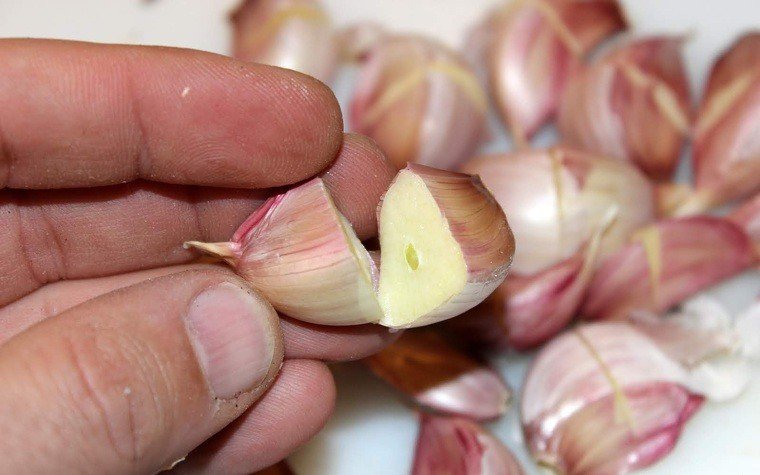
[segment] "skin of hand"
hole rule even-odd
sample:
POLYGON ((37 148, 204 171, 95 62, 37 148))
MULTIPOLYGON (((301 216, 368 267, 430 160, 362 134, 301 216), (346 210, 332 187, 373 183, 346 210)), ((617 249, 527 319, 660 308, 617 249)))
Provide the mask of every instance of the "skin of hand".
POLYGON ((282 318, 238 277, 222 266, 197 263, 197 255, 181 247, 184 240, 224 241, 269 193, 319 174, 324 178, 337 204, 363 239, 376 234, 375 207, 395 173, 376 146, 367 138, 344 133, 339 106, 331 90, 314 79, 288 70, 240 62, 222 56, 190 50, 35 40, 0 40, 0 291, 0 473, 155 473, 184 458, 173 470, 190 473, 251 473, 279 461, 320 429, 333 409, 336 388, 324 362, 362 358, 386 345, 393 337, 379 326, 326 328, 282 318))

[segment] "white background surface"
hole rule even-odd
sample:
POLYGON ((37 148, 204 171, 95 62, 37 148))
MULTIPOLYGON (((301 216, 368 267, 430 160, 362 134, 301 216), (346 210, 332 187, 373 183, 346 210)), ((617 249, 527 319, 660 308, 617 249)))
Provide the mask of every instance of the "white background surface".
MULTIPOLYGON (((229 32, 225 14, 236 4, 236 0, 157 0, 148 6, 139 0, 0 0, 0 36, 48 37, 108 42, 154 44, 188 47, 223 53, 228 52, 229 32)), ((404 474, 410 465, 416 433, 415 413, 400 403, 392 392, 354 364, 334 368, 339 390, 337 413, 325 431, 290 459, 294 467, 300 474, 341 475, 404 474)), ((642 474, 760 474, 760 371, 756 371, 753 385, 738 401, 721 405, 707 404, 687 425, 680 441, 671 455, 642 474)), ((624 0, 631 22, 638 32, 690 33, 691 38, 686 48, 686 56, 693 86, 698 91, 712 59, 742 30, 760 27, 760 2, 756 0, 624 0)), ((487 6, 499 3, 495 0, 323 0, 338 25, 371 18, 397 30, 427 33, 458 47, 465 29, 479 17, 487 6)), ((760 291, 760 275, 755 271, 723 284, 711 291, 736 312, 749 303, 760 291)), ((506 417, 490 426, 523 460, 531 473, 536 472, 523 449, 514 407, 506 417)), ((514 387, 519 386, 528 357, 507 354, 494 362, 514 387)), ((349 96, 353 74, 347 71, 335 82, 336 92, 344 105, 349 96)), ((508 150, 508 143, 503 136, 487 147, 492 150, 508 150)))

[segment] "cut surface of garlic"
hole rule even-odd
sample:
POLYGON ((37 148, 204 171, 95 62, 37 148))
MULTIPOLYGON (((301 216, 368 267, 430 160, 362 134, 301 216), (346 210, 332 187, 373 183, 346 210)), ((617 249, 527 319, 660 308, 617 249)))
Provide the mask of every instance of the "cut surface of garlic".
POLYGON ((399 173, 384 197, 378 212, 381 250, 379 277, 375 261, 359 240, 348 222, 335 207, 323 182, 317 178, 269 200, 237 230, 231 242, 214 244, 191 242, 187 245, 224 259, 278 310, 291 317, 314 323, 334 325, 348 325, 373 322, 396 328, 420 326, 456 316, 478 304, 505 279, 514 250, 514 240, 502 210, 477 178, 464 174, 442 171, 419 165, 410 165, 399 173))

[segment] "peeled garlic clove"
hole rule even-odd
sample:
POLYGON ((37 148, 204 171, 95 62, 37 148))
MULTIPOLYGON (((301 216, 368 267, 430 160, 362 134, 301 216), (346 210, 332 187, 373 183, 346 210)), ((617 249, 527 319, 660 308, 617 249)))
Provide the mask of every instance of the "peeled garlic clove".
POLYGON ((502 209, 477 177, 411 164, 398 174, 382 201, 379 211, 379 226, 381 254, 380 278, 378 296, 386 317, 380 322, 387 326, 402 328, 425 325, 461 314, 480 303, 502 283, 510 266, 515 247, 514 239, 502 209))
POLYGON ((634 163, 649 176, 661 180, 669 178, 674 170, 690 125, 690 101, 688 80, 682 57, 683 38, 674 36, 655 36, 629 42, 610 52, 575 76, 568 85, 559 108, 558 123, 562 137, 568 144, 634 163))
POLYGON ((750 32, 739 38, 718 60, 713 66, 702 103, 697 118, 693 148, 693 160, 697 194, 682 207, 681 214, 698 212, 747 196, 760 190, 760 142, 757 138, 760 134, 760 32, 750 32))
POLYGON ((396 36, 387 38, 372 49, 360 73, 350 107, 350 120, 352 130, 369 136, 374 139, 392 162, 400 169, 409 161, 451 170, 475 150, 482 140, 486 131, 487 100, 484 92, 473 72, 457 53, 434 41, 412 36, 396 36))
POLYGON ((503 212, 490 194, 475 177, 416 165, 401 171, 387 191, 379 210, 380 243, 382 253, 379 276, 374 258, 366 250, 347 221, 336 209, 322 180, 314 179, 268 201, 241 225, 229 243, 208 243, 190 242, 185 244, 224 259, 279 311, 294 318, 318 324, 343 325, 376 322, 390 327, 403 328, 428 324, 458 315, 481 302, 505 279, 514 250, 514 240, 503 212))
POLYGON ((523 146, 543 124, 552 117, 568 81, 578 68, 584 55, 605 38, 626 28, 626 21, 619 3, 614 0, 594 0, 590 1, 568 0, 556 1, 525 0, 509 3, 487 14, 483 22, 471 31, 466 48, 475 61, 484 65, 489 86, 503 120, 509 127, 517 143, 523 146))
POLYGON ((338 45, 334 37, 330 20, 320 3, 315 0, 244 0, 230 16, 233 27, 233 56, 240 60, 267 64, 295 70, 312 76, 327 83, 332 77, 338 62, 338 45))
POLYGON ((406 332, 395 342, 377 354, 365 359, 366 363, 374 373, 420 405, 440 412, 464 416, 476 420, 489 420, 501 416, 506 410, 511 399, 511 391, 504 381, 494 370, 463 352, 453 347, 437 333, 430 331, 412 331, 406 332))
POLYGON ((280 312, 303 321, 332 325, 350 325, 379 321, 383 315, 376 297, 372 259, 359 241, 350 225, 336 209, 321 179, 314 179, 300 186, 269 200, 241 225, 229 243, 210 244, 191 242, 188 245, 223 258, 280 312))
POLYGON ((646 178, 631 165, 606 158, 565 148, 554 148, 547 150, 528 150, 508 154, 477 157, 466 163, 461 169, 467 173, 478 174, 507 214, 518 244, 513 265, 514 273, 529 276, 542 272, 577 254, 597 230, 612 208, 618 215, 603 235, 599 252, 600 258, 608 255, 626 242, 631 233, 655 218, 653 187, 646 178))
POLYGON ((745 203, 741 205, 729 214, 728 218, 744 230, 753 242, 756 249, 756 254, 760 257, 760 195, 759 193, 745 203))
POLYGON ((524 473, 518 461, 507 447, 495 437, 474 422, 462 418, 444 417, 422 414, 413 467, 411 473, 415 475, 438 475, 444 473, 453 473, 465 475, 520 475, 524 473))
POLYGON ((663 220, 640 230, 627 246, 605 259, 592 280, 581 313, 587 319, 626 319, 632 310, 647 310, 657 313, 661 313, 691 295, 745 269, 752 264, 754 258, 751 244, 746 234, 733 223, 725 218, 701 216, 663 220))

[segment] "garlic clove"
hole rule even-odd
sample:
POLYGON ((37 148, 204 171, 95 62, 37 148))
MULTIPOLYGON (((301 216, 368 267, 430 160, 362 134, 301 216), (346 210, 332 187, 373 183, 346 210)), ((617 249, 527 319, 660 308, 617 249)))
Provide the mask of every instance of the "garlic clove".
POLYGON ((322 180, 317 178, 270 199, 244 222, 228 243, 187 242, 186 246, 196 248, 226 261, 279 311, 294 318, 318 324, 343 325, 377 322, 390 327, 404 328, 429 324, 458 315, 481 302, 505 279, 514 250, 514 240, 502 210, 476 177, 411 164, 399 173, 385 195, 379 209, 380 244, 382 252, 379 275, 375 257, 366 250, 347 221, 335 207, 322 180))
POLYGON ((506 4, 487 14, 484 20, 471 31, 466 48, 475 61, 485 66, 488 84, 502 118, 511 131, 518 145, 525 145, 537 130, 553 115, 568 80, 577 70, 584 55, 605 38, 626 28, 626 21, 619 3, 614 0, 523 0, 506 4))
POLYGON ((468 475, 486 474, 493 475, 522 475, 524 471, 512 453, 502 442, 475 423, 464 418, 446 417, 420 414, 420 428, 415 453, 412 475, 438 475, 444 473, 468 475))
POLYGON ((679 36, 654 36, 628 42, 610 52, 572 78, 565 92, 559 108, 558 123, 562 137, 569 145, 604 154, 616 159, 631 161, 648 175, 661 181, 672 176, 690 127, 690 101, 688 80, 682 57, 684 38, 679 36))
POLYGON ((511 391, 502 378, 495 371, 484 364, 452 346, 440 335, 431 331, 412 331, 406 332, 395 342, 380 352, 366 359, 367 366, 379 377, 412 399, 416 404, 444 413, 464 416, 476 420, 489 420, 499 417, 506 411, 511 399, 511 391))
POLYGON ((233 56, 240 60, 267 64, 295 70, 315 77, 324 82, 328 82, 332 77, 338 62, 338 44, 334 37, 330 20, 320 3, 315 0, 244 0, 230 16, 233 27, 233 56))
POLYGON ((400 169, 409 161, 451 170, 476 149, 484 137, 487 129, 486 117, 487 107, 486 95, 472 70, 458 54, 441 44, 420 37, 408 36, 393 36, 381 41, 370 51, 357 81, 357 85, 350 107, 350 120, 352 130, 369 136, 374 139, 391 161, 400 169))
POLYGON ((744 33, 716 62, 710 74, 704 98, 697 116, 692 156, 695 174, 696 194, 679 210, 680 214, 693 214, 752 194, 760 190, 760 142, 756 139, 760 133, 760 31, 744 33))
POLYGON ((752 241, 755 247, 758 260, 760 260, 760 193, 759 193, 731 212, 727 217, 744 230, 752 241))
POLYGON ((634 318, 633 323, 611 322, 583 325, 556 338, 542 349, 529 371, 523 392, 521 419, 529 448, 538 461, 563 473, 624 473, 650 465, 669 453, 675 444, 685 423, 698 408, 705 397, 717 401, 736 398, 748 384, 749 373, 746 358, 736 343, 739 335, 722 309, 703 299, 695 299, 686 306, 685 313, 661 318, 648 315, 634 318))
POLYGON ((341 29, 338 33, 338 40, 341 50, 341 55, 344 61, 351 62, 362 62, 367 59, 372 49, 389 37, 384 27, 377 23, 368 21, 350 25, 341 29))
POLYGON ((378 296, 385 315, 381 324, 396 328, 405 328, 429 324, 458 315, 480 303, 503 282, 511 263, 515 248, 514 239, 503 211, 477 177, 411 164, 398 174, 382 201, 379 210, 380 247, 382 252, 378 296))
POLYGON ((604 260, 592 280, 580 314, 589 319, 626 319, 632 310, 648 310, 659 314, 695 293, 743 270, 752 264, 754 258, 751 244, 746 234, 738 227, 727 219, 717 217, 698 216, 663 220, 640 230, 629 244, 604 260))
POLYGON ((611 213, 607 222, 603 223, 582 251, 549 269, 530 276, 511 274, 500 287, 482 304, 472 310, 463 318, 452 320, 450 326, 469 343, 481 347, 502 348, 507 346, 520 350, 530 349, 546 342, 565 328, 576 315, 594 271, 602 236, 614 220, 614 213, 611 213))
POLYGON ((373 266, 373 262, 349 224, 336 209, 322 180, 315 179, 269 200, 241 225, 229 243, 210 244, 191 242, 187 245, 224 259, 279 311, 287 315, 307 322, 332 325, 350 325, 379 321, 382 317, 382 311, 376 298, 373 266))
POLYGON ((508 154, 477 157, 467 162, 461 169, 467 173, 478 174, 507 214, 518 244, 513 265, 514 273, 529 276, 543 272, 576 255, 594 234, 612 208, 616 211, 617 217, 604 234, 599 251, 600 258, 608 255, 622 245, 634 231, 655 218, 653 187, 646 178, 631 165, 567 148, 559 147, 547 150, 527 150, 508 154))

